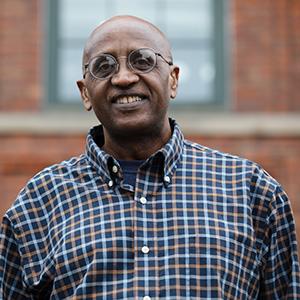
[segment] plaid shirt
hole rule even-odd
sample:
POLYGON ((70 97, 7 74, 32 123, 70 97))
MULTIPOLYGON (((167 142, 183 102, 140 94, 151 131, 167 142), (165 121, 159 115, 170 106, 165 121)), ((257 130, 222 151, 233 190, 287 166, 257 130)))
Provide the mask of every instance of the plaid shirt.
POLYGON ((45 169, 29 181, 3 219, 0 236, 0 299, 220 299, 300 299, 300 283, 294 222, 289 201, 279 184, 257 165, 247 160, 219 152, 185 140, 176 124, 172 121, 173 135, 164 147, 145 161, 138 171, 135 188, 122 182, 122 170, 115 159, 100 149, 103 139, 101 127, 94 127, 88 136, 85 154, 45 169))

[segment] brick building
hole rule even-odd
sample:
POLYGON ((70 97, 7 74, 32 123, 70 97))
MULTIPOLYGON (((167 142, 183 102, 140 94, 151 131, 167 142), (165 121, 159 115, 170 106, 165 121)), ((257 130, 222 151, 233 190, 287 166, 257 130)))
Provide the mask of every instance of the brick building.
MULTIPOLYGON (((300 193, 300 182, 298 173, 300 168, 300 101, 299 96, 300 68, 300 0, 287 0, 245 1, 231 0, 223 2, 222 14, 224 22, 223 43, 226 56, 223 62, 226 67, 223 80, 225 96, 221 104, 208 106, 200 105, 191 109, 182 106, 172 109, 171 113, 179 122, 187 137, 210 147, 249 158, 259 163, 281 183, 290 196, 297 223, 297 232, 300 237, 300 204, 298 200, 300 193)), ((86 113, 77 106, 62 104, 48 104, 46 92, 48 84, 46 56, 50 55, 49 32, 45 28, 48 5, 47 1, 33 0, 2 0, 0 14, 0 191, 1 196, 0 209, 1 216, 14 199, 20 189, 32 175, 44 167, 78 154, 84 151, 85 135, 89 127, 96 122, 92 114, 86 113)))

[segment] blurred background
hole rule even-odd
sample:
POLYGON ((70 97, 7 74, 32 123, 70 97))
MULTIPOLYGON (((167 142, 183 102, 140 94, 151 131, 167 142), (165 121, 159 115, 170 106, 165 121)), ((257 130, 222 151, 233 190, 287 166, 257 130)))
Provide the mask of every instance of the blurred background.
POLYGON ((0 21, 0 213, 1 217, 29 178, 44 167, 82 153, 85 147, 85 137, 89 127, 97 123, 93 113, 84 112, 75 81, 81 78, 81 58, 83 45, 90 31, 103 20, 115 14, 131 14, 145 18, 160 27, 170 39, 173 47, 174 60, 181 68, 179 92, 178 98, 172 102, 170 113, 179 123, 187 138, 191 139, 207 146, 254 160, 260 164, 283 185, 290 197, 297 222, 297 232, 300 237, 300 127, 300 0, 184 0, 29 0, 1 0, 0 21))

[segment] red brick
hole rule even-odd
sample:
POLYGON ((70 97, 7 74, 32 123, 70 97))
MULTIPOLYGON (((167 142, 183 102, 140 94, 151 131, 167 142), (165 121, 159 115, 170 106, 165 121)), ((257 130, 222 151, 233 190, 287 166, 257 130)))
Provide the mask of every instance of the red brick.
POLYGON ((235 99, 233 105, 234 110, 239 111, 257 111, 274 112, 291 111, 295 112, 300 110, 300 103, 298 95, 299 91, 298 85, 300 77, 300 58, 298 54, 300 51, 300 32, 298 29, 300 25, 299 10, 300 12, 300 1, 281 0, 263 1, 237 1, 233 1, 231 15, 235 17, 231 24, 231 29, 233 33, 233 43, 234 47, 232 51, 233 70, 232 77, 234 83, 232 91, 235 99))
POLYGON ((42 46, 42 23, 40 18, 41 14, 41 6, 40 1, 36 0, 20 1, 22 0, 2 0, 0 14, 0 86, 1 93, 0 100, 0 111, 35 111, 40 109, 42 103, 41 99, 42 95, 41 66, 42 46))

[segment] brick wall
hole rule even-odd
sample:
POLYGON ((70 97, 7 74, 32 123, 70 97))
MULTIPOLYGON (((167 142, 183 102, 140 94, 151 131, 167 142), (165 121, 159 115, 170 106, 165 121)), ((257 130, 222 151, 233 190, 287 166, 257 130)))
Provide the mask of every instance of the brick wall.
POLYGON ((41 0, 1 0, 0 19, 0 92, 0 111, 31 111, 38 110, 41 106, 42 85, 41 74, 42 66, 41 62, 42 52, 42 38, 41 0))
POLYGON ((233 81, 232 93, 234 98, 233 109, 239 111, 262 111, 266 112, 283 111, 300 111, 299 91, 300 71, 300 0, 262 0, 241 1, 237 0, 232 2, 232 11, 230 12, 231 28, 233 39, 232 57, 233 81))

